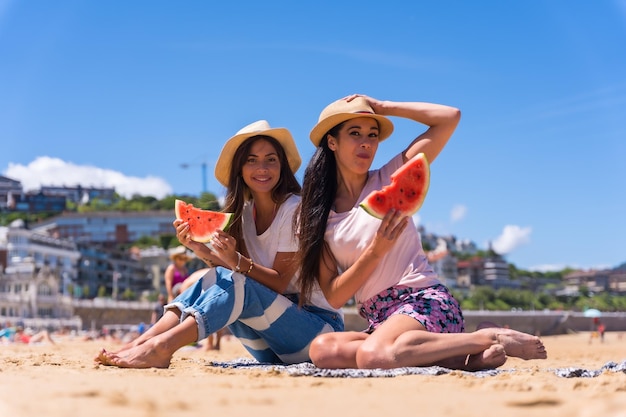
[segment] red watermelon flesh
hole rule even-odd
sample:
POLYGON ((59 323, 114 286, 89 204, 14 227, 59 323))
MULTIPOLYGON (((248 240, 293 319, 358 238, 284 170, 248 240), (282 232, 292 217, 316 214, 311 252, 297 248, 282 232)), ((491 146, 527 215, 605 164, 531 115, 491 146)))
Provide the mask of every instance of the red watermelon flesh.
POLYGON ((226 231, 232 219, 233 214, 201 209, 178 199, 175 202, 175 214, 177 219, 181 219, 189 223, 191 239, 198 242, 209 242, 213 233, 218 229, 226 231))
POLYGON ((428 160, 424 154, 421 153, 394 172, 391 176, 391 183, 380 190, 372 191, 363 201, 360 206, 373 216, 379 218, 383 218, 390 209, 397 209, 402 215, 411 216, 417 212, 421 207, 425 199, 429 187, 430 179, 430 172, 428 160))

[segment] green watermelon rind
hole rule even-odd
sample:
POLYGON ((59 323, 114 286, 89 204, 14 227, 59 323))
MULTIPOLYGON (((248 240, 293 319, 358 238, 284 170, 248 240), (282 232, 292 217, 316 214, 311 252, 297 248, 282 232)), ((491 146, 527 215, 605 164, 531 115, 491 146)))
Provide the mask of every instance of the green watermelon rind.
POLYGON ((402 213, 407 216, 411 216, 418 212, 425 200, 430 184, 430 168, 429 163, 425 155, 421 152, 415 159, 399 168, 391 175, 392 183, 383 187, 381 190, 374 190, 358 205, 362 208, 369 214, 374 217, 380 219, 384 218, 387 212, 382 213, 372 207, 369 201, 376 194, 380 192, 384 193, 396 184, 402 180, 401 173, 404 171, 409 171, 408 166, 418 163, 420 160, 425 164, 424 171, 425 175, 423 180, 422 197, 413 207, 411 210, 406 210, 402 213))
MULTIPOLYGON (((215 228, 225 231, 227 230, 231 223, 233 218, 233 213, 227 213, 201 209, 194 206, 181 200, 177 199, 175 201, 175 215, 178 220, 183 218, 180 212, 180 208, 189 206, 191 208, 202 212, 206 212, 210 213, 214 215, 219 215, 224 217, 224 221, 215 228)), ((203 243, 209 242, 214 231, 212 231, 204 235, 197 235, 192 232, 192 240, 203 243)))

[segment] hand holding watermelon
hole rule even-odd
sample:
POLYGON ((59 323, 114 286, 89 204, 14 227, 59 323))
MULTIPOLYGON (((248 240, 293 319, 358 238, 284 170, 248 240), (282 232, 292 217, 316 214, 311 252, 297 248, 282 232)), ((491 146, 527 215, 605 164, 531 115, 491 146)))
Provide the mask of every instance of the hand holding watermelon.
POLYGON ((236 257, 236 240, 222 230, 228 228, 233 215, 232 214, 200 209, 181 200, 175 200, 175 212, 176 218, 173 223, 176 230, 178 240, 184 245, 190 249, 206 262, 212 265, 216 263, 223 265, 231 265, 233 257, 236 257), (211 242, 216 236, 219 237, 219 241, 211 242), (232 246, 232 251, 225 252, 232 246))
POLYGON ((425 199, 429 187, 430 177, 429 163, 424 153, 420 153, 395 171, 391 176, 391 183, 380 190, 372 191, 363 201, 360 206, 370 214, 375 217, 382 219, 392 208, 407 216, 411 216, 417 212, 421 207, 425 199))
POLYGON ((233 214, 200 209, 177 198, 175 201, 175 212, 176 218, 189 223, 190 239, 197 242, 201 242, 205 243, 210 241, 213 234, 216 230, 226 230, 230 224, 233 214))
POLYGON ((369 250, 372 251, 372 255, 381 257, 387 253, 393 246, 396 240, 402 233, 408 224, 408 218, 401 212, 391 208, 383 218, 374 238, 370 244, 369 250))

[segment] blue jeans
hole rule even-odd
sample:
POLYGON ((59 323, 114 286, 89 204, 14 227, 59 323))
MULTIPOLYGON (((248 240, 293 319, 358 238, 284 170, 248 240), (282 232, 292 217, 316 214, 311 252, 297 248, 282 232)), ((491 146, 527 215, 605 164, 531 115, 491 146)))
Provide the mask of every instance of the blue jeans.
POLYGON ((176 307, 182 312, 181 321, 192 314, 198 324, 198 340, 202 340, 212 333, 226 327, 238 338, 247 350, 257 361, 265 363, 284 363, 288 364, 309 361, 309 344, 317 335, 335 331, 343 331, 344 325, 342 318, 337 313, 313 306, 298 307, 297 295, 283 296, 254 280, 225 268, 218 267, 211 269, 192 286, 173 300, 166 308, 176 307))

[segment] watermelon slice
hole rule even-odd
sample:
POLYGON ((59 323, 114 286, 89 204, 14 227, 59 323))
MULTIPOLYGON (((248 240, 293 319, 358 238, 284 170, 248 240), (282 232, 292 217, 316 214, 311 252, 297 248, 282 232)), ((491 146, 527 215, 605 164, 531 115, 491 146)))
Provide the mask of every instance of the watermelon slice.
POLYGON ((198 242, 209 242, 213 233, 218 229, 226 231, 233 217, 233 213, 226 213, 200 209, 179 199, 175 199, 175 214, 177 219, 181 219, 189 223, 191 239, 198 242))
POLYGON ((396 170, 391 176, 391 184, 385 186, 380 190, 372 191, 363 201, 360 206, 374 217, 382 219, 390 209, 394 208, 406 216, 411 216, 417 212, 421 207, 425 199, 429 187, 430 179, 430 172, 428 160, 424 154, 420 154, 396 170))

